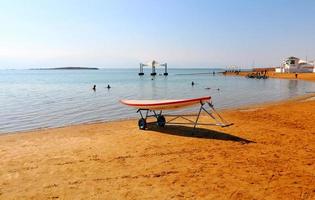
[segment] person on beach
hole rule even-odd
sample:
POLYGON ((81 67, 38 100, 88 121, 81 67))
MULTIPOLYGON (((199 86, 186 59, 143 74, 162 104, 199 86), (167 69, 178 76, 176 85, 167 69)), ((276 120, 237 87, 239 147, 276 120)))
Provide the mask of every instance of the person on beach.
POLYGON ((107 89, 110 89, 111 87, 108 83, 107 89))
POLYGON ((297 79, 298 78, 298 74, 296 72, 295 74, 295 78, 297 79))
POLYGON ((92 89, 95 91, 96 91, 96 85, 94 85, 92 89))

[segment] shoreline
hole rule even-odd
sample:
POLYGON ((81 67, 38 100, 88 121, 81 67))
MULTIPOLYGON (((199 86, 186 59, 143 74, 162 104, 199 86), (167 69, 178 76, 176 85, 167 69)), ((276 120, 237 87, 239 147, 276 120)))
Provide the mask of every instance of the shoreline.
MULTIPOLYGON (((293 80, 301 80, 306 81, 315 82, 315 73, 296 73, 298 74, 298 78, 295 78, 295 73, 280 73, 270 72, 271 71, 267 72, 267 76, 270 78, 288 79, 293 80)), ((242 71, 237 74, 234 72, 228 72, 224 75, 231 76, 242 76, 246 77, 248 74, 255 73, 255 72, 250 71, 242 72, 242 71)))
MULTIPOLYGON (((135 117, 116 119, 108 121, 96 121, 86 122, 75 124, 70 124, 61 126, 37 128, 28 130, 24 130, 8 132, 0 133, 0 138, 2 135, 19 134, 26 134, 32 132, 48 131, 51 129, 56 129, 63 128, 80 126, 91 125, 95 125, 114 122, 123 122, 127 121, 138 120, 138 117, 135 116, 135 117)), ((295 101, 309 98, 315 96, 315 94, 311 93, 306 93, 306 94, 293 97, 287 99, 279 100, 272 100, 261 103, 252 103, 240 106, 236 106, 227 108, 216 109, 219 113, 223 112, 234 111, 238 110, 254 108, 260 106, 276 105, 276 104, 295 101)), ((182 113, 185 114, 196 114, 194 113, 196 112, 192 113, 188 112, 190 113, 182 113)), ((203 113, 202 116, 204 115, 203 113)))
MULTIPOLYGON (((24 199, 63 198, 69 199, 78 198, 141 199, 146 198, 163 199, 167 198, 182 199, 186 198, 239 199, 267 199, 310 198, 315 197, 314 173, 315 169, 314 149, 315 141, 315 124, 311 123, 315 116, 315 94, 307 94, 286 100, 239 107, 235 109, 221 110, 223 117, 234 125, 226 128, 199 126, 195 135, 191 135, 191 129, 184 126, 170 126, 164 129, 158 129, 152 126, 146 131, 138 130, 136 119, 88 124, 84 124, 19 133, 0 135, 0 153, 2 166, 0 170, 0 198, 7 199, 20 198, 24 199)), ((201 121, 206 120, 202 115, 201 121)))

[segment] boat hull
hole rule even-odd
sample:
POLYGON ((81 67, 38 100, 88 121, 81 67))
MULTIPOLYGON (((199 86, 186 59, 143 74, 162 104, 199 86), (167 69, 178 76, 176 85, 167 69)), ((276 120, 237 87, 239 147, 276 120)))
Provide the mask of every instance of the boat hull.
POLYGON ((206 97, 194 98, 190 99, 186 99, 168 100, 121 100, 120 102, 123 104, 140 109, 157 110, 173 110, 194 106, 194 105, 206 102, 210 102, 211 98, 212 97, 208 96, 206 97))

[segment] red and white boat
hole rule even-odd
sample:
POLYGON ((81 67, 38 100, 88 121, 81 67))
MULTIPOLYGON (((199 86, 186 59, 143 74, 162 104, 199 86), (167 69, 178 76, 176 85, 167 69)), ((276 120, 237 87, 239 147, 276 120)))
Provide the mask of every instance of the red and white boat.
POLYGON ((138 122, 139 128, 143 130, 147 128, 147 117, 155 117, 157 120, 157 126, 163 127, 167 124, 189 124, 194 125, 194 129, 198 125, 213 125, 225 127, 233 124, 227 123, 216 111, 211 101, 210 95, 205 97, 194 98, 188 99, 161 100, 120 100, 121 103, 131 107, 138 108, 137 113, 139 113, 141 117, 138 122), (195 105, 200 105, 198 114, 194 115, 162 115, 162 111, 167 110, 172 110, 194 106, 195 105), (205 111, 211 118, 216 123, 198 123, 199 118, 201 113, 201 111, 205 111), (182 118, 190 123, 177 122, 177 123, 173 121, 179 118, 182 118), (194 121, 188 118, 188 116, 196 116, 196 119, 194 121), (168 121, 164 118, 167 116, 168 117, 174 117, 168 121), (208 111, 205 107, 207 105, 211 108, 208 111), (153 112, 153 114, 149 114, 149 112, 153 112))
POLYGON ((205 97, 196 98, 188 99, 168 100, 121 100, 120 102, 126 105, 140 109, 159 110, 170 110, 179 109, 181 108, 193 106, 197 104, 209 102, 210 103, 211 98, 212 97, 209 96, 205 97))

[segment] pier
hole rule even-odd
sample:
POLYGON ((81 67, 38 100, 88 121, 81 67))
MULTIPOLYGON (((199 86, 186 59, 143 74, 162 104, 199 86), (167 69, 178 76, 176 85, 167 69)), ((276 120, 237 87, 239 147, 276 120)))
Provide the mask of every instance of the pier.
POLYGON ((157 62, 154 59, 151 64, 152 65, 148 64, 140 63, 140 69, 138 75, 140 76, 144 75, 144 70, 142 69, 146 66, 150 66, 152 67, 151 76, 155 76, 157 74, 156 71, 156 67, 164 67, 164 71, 163 75, 166 76, 168 75, 167 68, 167 63, 165 63, 161 64, 157 62))

